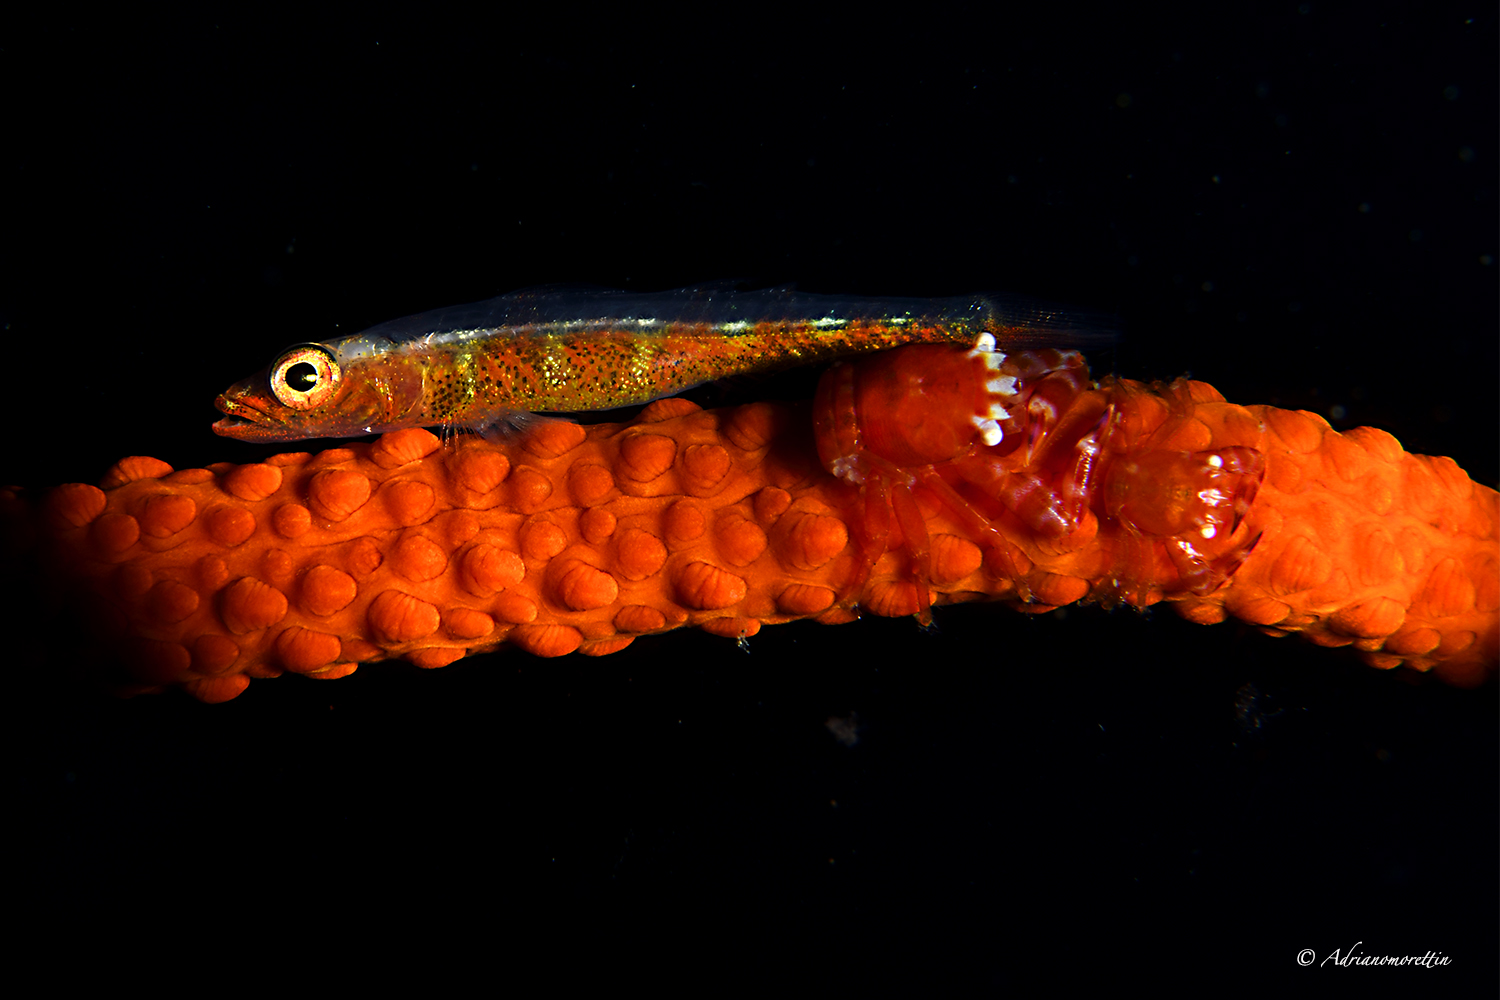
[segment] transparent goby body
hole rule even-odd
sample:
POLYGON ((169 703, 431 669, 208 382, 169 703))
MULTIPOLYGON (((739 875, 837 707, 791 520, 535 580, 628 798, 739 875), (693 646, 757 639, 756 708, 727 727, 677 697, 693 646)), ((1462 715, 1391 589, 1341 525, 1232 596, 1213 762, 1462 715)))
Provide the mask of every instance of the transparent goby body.
POLYGON ((377 325, 356 335, 289 347, 263 372, 235 384, 215 400, 224 417, 213 426, 219 435, 270 442, 381 433, 413 426, 486 431, 512 423, 523 413, 603 410, 648 402, 700 384, 732 376, 769 372, 917 343, 971 343, 987 332, 1002 349, 1032 346, 1086 347, 1111 336, 1097 318, 1043 307, 1016 297, 983 294, 934 299, 827 296, 780 288, 748 292, 714 284, 652 294, 612 291, 544 290, 513 293, 484 302, 436 310, 377 325))

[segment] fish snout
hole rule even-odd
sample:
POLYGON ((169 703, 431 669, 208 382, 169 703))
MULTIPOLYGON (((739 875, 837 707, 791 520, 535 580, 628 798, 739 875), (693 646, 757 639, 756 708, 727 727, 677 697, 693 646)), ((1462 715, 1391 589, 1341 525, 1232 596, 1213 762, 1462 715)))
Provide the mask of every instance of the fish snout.
POLYGON ((214 432, 222 436, 244 440, 255 439, 264 436, 254 432, 266 430, 271 418, 262 401, 256 398, 251 387, 246 383, 239 383, 215 398, 214 407, 226 416, 212 425, 214 432))

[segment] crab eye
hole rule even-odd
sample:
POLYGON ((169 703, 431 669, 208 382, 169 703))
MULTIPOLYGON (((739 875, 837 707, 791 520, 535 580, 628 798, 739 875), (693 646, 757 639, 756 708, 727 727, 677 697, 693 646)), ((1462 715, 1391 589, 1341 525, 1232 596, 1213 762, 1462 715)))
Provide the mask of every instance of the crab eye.
POLYGON ((293 409, 306 410, 319 406, 332 395, 341 378, 341 368, 331 352, 320 345, 300 345, 289 349, 280 356, 270 369, 269 379, 272 392, 281 403, 293 409))

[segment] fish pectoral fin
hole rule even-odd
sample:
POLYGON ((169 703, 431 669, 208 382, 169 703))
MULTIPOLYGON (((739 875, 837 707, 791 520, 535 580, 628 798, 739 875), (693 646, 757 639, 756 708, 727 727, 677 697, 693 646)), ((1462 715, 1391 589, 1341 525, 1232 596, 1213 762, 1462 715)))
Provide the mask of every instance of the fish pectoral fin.
POLYGON ((508 411, 494 416, 480 424, 459 426, 458 430, 474 433, 489 443, 502 443, 512 441, 519 436, 548 423, 567 424, 575 424, 565 417, 540 414, 523 411, 508 411))

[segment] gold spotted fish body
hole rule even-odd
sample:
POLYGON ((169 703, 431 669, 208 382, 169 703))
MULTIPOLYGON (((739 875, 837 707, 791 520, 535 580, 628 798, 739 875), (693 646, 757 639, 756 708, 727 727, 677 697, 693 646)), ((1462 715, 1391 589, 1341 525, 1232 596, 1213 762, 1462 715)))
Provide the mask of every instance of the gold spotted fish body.
POLYGON ((235 384, 215 400, 225 417, 213 425, 217 434, 245 440, 273 442, 382 433, 415 426, 485 431, 508 424, 524 413, 602 410, 640 404, 729 376, 770 372, 915 343, 972 342, 988 332, 1002 349, 1040 345, 1083 346, 1108 338, 1100 324, 1008 297, 981 295, 933 299, 824 296, 781 288, 748 292, 714 284, 660 293, 549 290, 514 293, 484 302, 433 311, 381 324, 353 336, 289 347, 264 372, 235 384))

